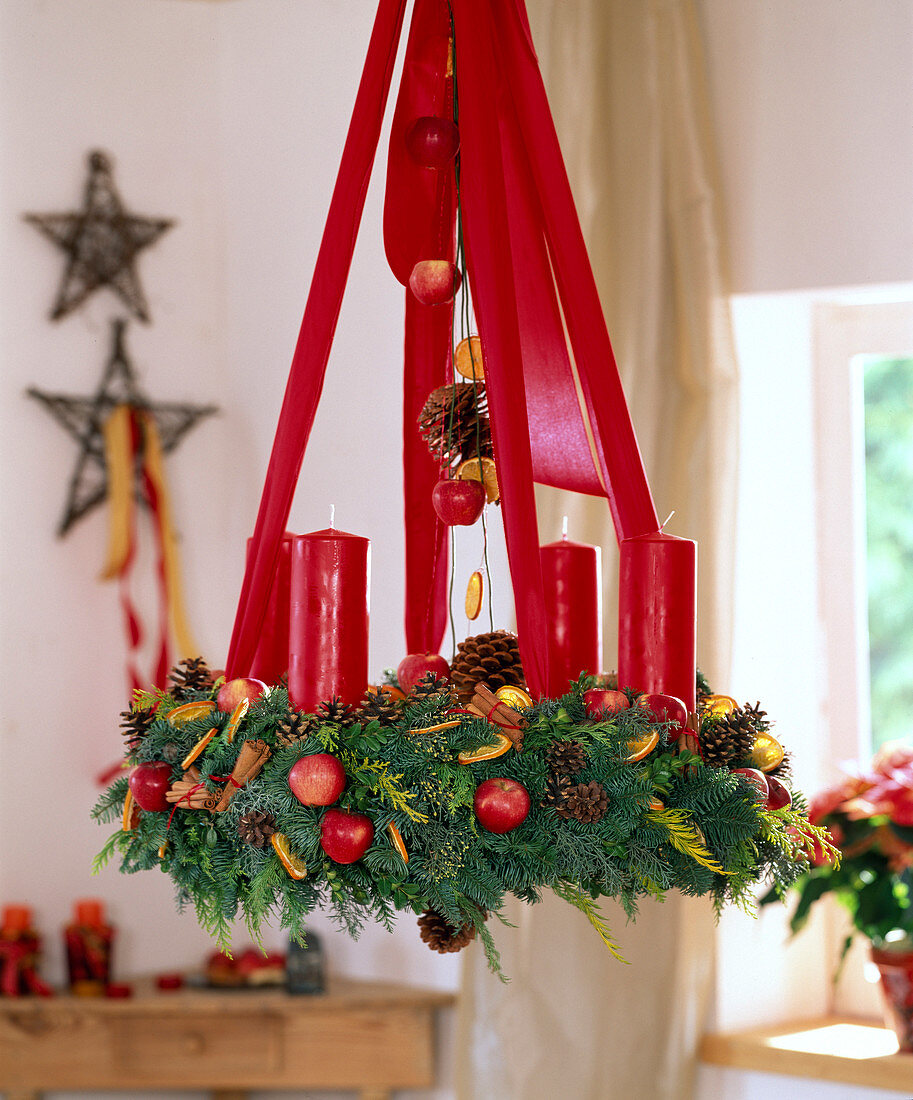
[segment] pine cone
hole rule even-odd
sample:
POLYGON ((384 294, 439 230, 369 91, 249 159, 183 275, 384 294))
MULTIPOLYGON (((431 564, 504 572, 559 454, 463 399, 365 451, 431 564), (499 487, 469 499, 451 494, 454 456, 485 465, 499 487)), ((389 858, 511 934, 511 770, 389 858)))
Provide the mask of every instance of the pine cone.
POLYGON ((354 719, 354 710, 337 697, 333 697, 331 700, 320 702, 316 709, 316 716, 323 722, 341 725, 351 724, 354 719))
POLYGON ((238 821, 237 831, 242 841, 256 848, 263 848, 266 843, 276 831, 276 821, 272 814, 264 811, 250 811, 240 817, 238 821))
POLYGON ((549 748, 546 757, 550 769, 555 772, 575 775, 586 766, 587 759, 585 751, 578 741, 556 741, 549 748))
POLYGON ((304 739, 312 733, 318 724, 314 716, 290 707, 287 713, 279 721, 275 731, 277 740, 281 744, 287 746, 304 739))
POLYGON ((492 446, 486 394, 482 384, 456 383, 433 390, 429 396, 418 418, 419 430, 433 458, 444 468, 454 469, 463 460, 475 457, 492 457, 492 446))
POLYGON ((452 705, 456 703, 450 683, 446 680, 439 678, 432 670, 424 674, 421 679, 417 682, 408 696, 408 703, 420 702, 433 696, 442 696, 442 705, 452 705))
POLYGON ((552 807, 561 810, 572 787, 571 779, 566 775, 555 772, 550 772, 546 780, 545 791, 539 806, 546 808, 552 807))
POLYGON ((557 812, 566 820, 574 819, 584 823, 596 823, 604 817, 608 806, 608 797, 604 788, 599 782, 594 780, 586 784, 581 784, 571 787, 562 807, 557 808, 557 812))
POLYGON ((214 679, 211 671, 202 657, 182 659, 171 671, 169 675, 169 681, 172 686, 171 693, 178 702, 188 699, 191 694, 209 692, 213 687, 214 679))
POLYGON ((356 712, 357 718, 364 723, 376 721, 385 726, 395 725, 400 715, 400 703, 388 692, 381 688, 371 689, 366 692, 356 712))
POLYGON ((476 937, 476 929, 470 923, 456 930, 445 918, 433 910, 427 910, 417 919, 422 941, 431 949, 441 954, 457 952, 469 944, 476 937))
POLYGON ((710 720, 706 726, 702 722, 700 738, 701 746, 706 747, 709 741, 713 746, 713 754, 718 758, 725 756, 724 764, 729 764, 743 760, 750 755, 758 732, 749 715, 740 707, 729 713, 710 720))
POLYGON ((461 697, 471 698, 477 683, 483 682, 493 691, 504 685, 524 686, 524 677, 516 636, 504 630, 472 636, 459 644, 457 654, 451 665, 451 676, 454 687, 461 697))
POLYGON ((704 763, 717 767, 727 767, 732 757, 732 747, 729 736, 728 731, 720 729, 717 723, 708 723, 701 731, 699 742, 701 753, 704 763))
POLYGON ((753 706, 746 702, 741 709, 748 718, 754 730, 759 733, 764 732, 770 727, 770 723, 766 721, 767 712, 760 708, 760 702, 756 702, 753 706))
POLYGON ((137 748, 149 729, 156 716, 156 711, 154 707, 148 708, 135 708, 128 711, 121 712, 121 733, 126 739, 126 745, 129 751, 133 751, 137 748))

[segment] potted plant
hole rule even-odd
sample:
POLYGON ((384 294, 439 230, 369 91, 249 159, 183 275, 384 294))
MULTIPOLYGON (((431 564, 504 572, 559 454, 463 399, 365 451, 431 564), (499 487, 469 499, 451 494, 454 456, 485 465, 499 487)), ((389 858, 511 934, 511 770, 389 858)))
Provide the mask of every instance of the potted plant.
MULTIPOLYGON (((810 869, 790 888, 798 894, 798 902, 789 922, 794 933, 804 926, 813 904, 831 892, 850 914, 853 927, 843 944, 841 964, 856 934, 868 939, 872 958, 879 970, 888 1020, 896 1032, 901 1050, 913 1051, 913 817, 913 747, 896 743, 881 748, 867 770, 846 771, 844 780, 814 797, 809 808, 809 822, 826 827, 840 857, 821 845, 812 853, 810 869)), ((761 904, 781 900, 774 889, 762 899, 761 904)))

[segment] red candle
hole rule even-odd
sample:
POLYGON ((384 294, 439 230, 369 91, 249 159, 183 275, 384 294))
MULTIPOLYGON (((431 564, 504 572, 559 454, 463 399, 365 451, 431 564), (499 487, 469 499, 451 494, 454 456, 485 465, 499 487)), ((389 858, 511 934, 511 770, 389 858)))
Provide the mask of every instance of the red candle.
POLYGON ((291 547, 291 590, 289 644, 289 694, 294 706, 312 713, 319 703, 337 697, 346 704, 355 705, 361 700, 368 683, 368 621, 370 544, 368 539, 331 528, 293 537, 291 547))
POLYGON ((620 545, 619 618, 619 644, 618 667, 619 685, 644 692, 677 696, 693 713, 696 705, 695 663, 696 641, 696 542, 657 532, 623 540, 620 545))
MULTIPOLYGON (((276 568, 270 590, 266 611, 257 646, 248 675, 269 684, 276 684, 289 670, 289 629, 291 562, 291 546, 294 535, 286 531, 281 540, 276 568)), ((252 542, 249 538, 247 546, 249 558, 252 542)))
POLYGON ((540 546, 540 553, 548 631, 549 677, 547 692, 552 699, 567 693, 570 682, 579 678, 581 672, 597 673, 602 665, 602 646, 601 549, 596 546, 569 541, 565 533, 563 540, 540 546))

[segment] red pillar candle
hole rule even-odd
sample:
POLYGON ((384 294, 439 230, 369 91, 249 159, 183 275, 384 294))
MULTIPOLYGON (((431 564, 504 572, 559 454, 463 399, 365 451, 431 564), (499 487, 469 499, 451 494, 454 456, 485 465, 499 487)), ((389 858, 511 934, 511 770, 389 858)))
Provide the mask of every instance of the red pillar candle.
POLYGON ((618 676, 620 687, 630 687, 643 692, 677 696, 693 712, 696 706, 695 663, 696 641, 696 542, 657 532, 622 540, 620 547, 618 676))
MULTIPOLYGON (((247 675, 269 684, 276 684, 289 670, 289 631, 291 567, 291 546, 294 535, 286 531, 281 539, 276 568, 272 582, 265 616, 254 656, 247 675)), ((252 542, 250 538, 247 545, 249 558, 252 542)))
POLYGON ((566 693, 570 682, 577 679, 582 672, 597 673, 602 666, 602 646, 601 549, 597 546, 570 541, 565 534, 562 540, 540 546, 540 555, 547 621, 549 662, 548 697, 556 698, 566 693))
POLYGON ((291 591, 289 641, 289 694, 294 706, 312 713, 319 703, 337 697, 346 704, 356 705, 363 696, 368 680, 368 620, 370 543, 368 539, 331 528, 293 537, 291 544, 291 591))

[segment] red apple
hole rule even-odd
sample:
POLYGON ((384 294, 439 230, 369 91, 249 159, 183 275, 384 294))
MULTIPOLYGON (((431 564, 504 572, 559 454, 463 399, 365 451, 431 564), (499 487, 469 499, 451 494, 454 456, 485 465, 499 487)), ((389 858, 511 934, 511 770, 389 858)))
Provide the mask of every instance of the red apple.
POLYGON ((658 721, 672 723, 670 734, 673 739, 678 737, 686 728, 688 719, 688 711, 684 702, 679 698, 668 695, 655 693, 638 696, 638 702, 653 714, 658 721))
POLYGON ((409 286, 417 300, 424 305, 437 305, 451 301, 459 289, 462 276, 456 265, 447 260, 439 259, 437 260, 423 260, 415 264, 409 280, 409 286))
POLYGON ((448 663, 443 657, 435 653, 428 652, 410 654, 403 658, 397 668, 397 677, 401 690, 408 695, 419 681, 429 672, 433 672, 437 680, 447 680, 450 675, 450 667, 448 663))
POLYGON ((475 523, 481 515, 486 501, 486 492, 482 482, 467 479, 440 480, 435 486, 432 493, 432 501, 436 514, 446 526, 469 526, 475 523))
POLYGON ((431 168, 443 168, 454 158, 459 147, 459 131, 456 125, 449 119, 433 116, 423 116, 416 119, 408 128, 405 135, 405 143, 410 156, 421 166, 431 168))
POLYGON ((324 814, 321 824, 320 844, 326 854, 334 861, 343 864, 352 863, 360 859, 371 845, 374 835, 374 827, 370 818, 363 814, 340 809, 330 809, 324 814))
POLYGON ((741 768, 737 769, 733 769, 733 774, 743 776, 757 791, 756 800, 761 803, 766 805, 769 789, 767 777, 761 771, 751 768, 741 768))
POLYGON ((499 778, 486 779, 477 787, 473 802, 477 820, 482 827, 491 832, 501 834, 508 832, 520 825, 526 818, 530 810, 531 803, 529 794, 523 785, 511 778, 499 778))
POLYGON ((319 806, 329 806, 337 800, 346 786, 346 773, 338 758, 328 753, 317 753, 300 758, 290 769, 288 780, 291 791, 302 805, 319 806))
POLYGON ((128 782, 136 804, 143 810, 157 812, 169 810, 170 806, 165 797, 171 783, 172 766, 164 761, 154 761, 137 765, 131 772, 128 782))
POLYGON ((268 690, 268 686, 261 680, 250 678, 236 678, 224 683, 218 691, 216 703, 219 710, 226 713, 230 713, 246 698, 250 703, 259 698, 268 690))
POLYGON ((768 788, 768 794, 766 806, 768 810, 774 810, 786 808, 790 808, 792 804, 792 798, 791 793, 787 787, 778 779, 767 774, 765 777, 768 788))
POLYGON ((583 699, 587 714, 591 717, 599 719, 607 715, 611 715, 628 708, 630 703, 625 693, 617 690, 597 688, 592 688, 583 693, 583 699))

